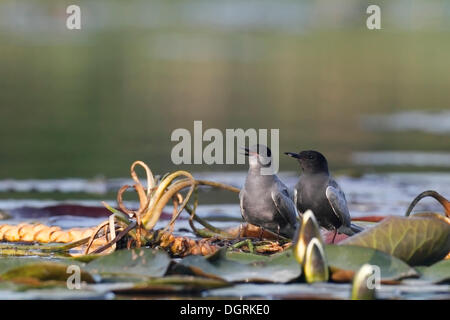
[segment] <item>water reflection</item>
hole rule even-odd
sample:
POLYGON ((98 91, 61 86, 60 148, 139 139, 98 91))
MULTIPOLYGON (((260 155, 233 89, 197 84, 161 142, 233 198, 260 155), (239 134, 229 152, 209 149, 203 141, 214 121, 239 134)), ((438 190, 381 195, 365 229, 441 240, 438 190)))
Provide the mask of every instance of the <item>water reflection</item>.
POLYGON ((381 166, 391 165, 398 166, 436 167, 450 167, 450 153, 442 152, 407 152, 385 151, 376 151, 372 152, 356 152, 352 154, 352 161, 358 165, 381 166))
MULTIPOLYGON (((257 1, 253 0, 205 1, 80 1, 84 18, 81 32, 70 32, 65 29, 65 3, 48 0, 30 1, 5 0, 0 4, 0 179, 39 179, 104 176, 110 178, 127 175, 129 164, 138 159, 146 161, 156 174, 181 169, 170 161, 170 133, 177 128, 192 129, 193 120, 202 120, 205 128, 216 128, 222 131, 228 128, 280 129, 280 151, 297 151, 301 149, 316 149, 325 154, 333 170, 360 167, 365 170, 388 170, 385 165, 353 162, 352 153, 380 151, 449 152, 449 143, 441 136, 449 133, 448 107, 450 103, 449 21, 446 1, 421 2, 397 1, 383 5, 391 13, 383 17, 387 32, 370 32, 365 29, 366 1, 257 1), (361 126, 360 119, 370 113, 383 118, 371 118, 361 126), (373 131, 374 127, 383 129, 383 124, 394 129, 373 131), (412 110, 422 110, 420 114, 408 113, 412 110)), ((246 170, 246 166, 213 166, 189 165, 182 168, 191 171, 231 171, 246 170)), ((280 169, 297 170, 296 162, 280 156, 280 169)), ((405 162, 398 169, 411 169, 411 163, 405 162)), ((93 183, 85 188, 97 188, 93 183)))
MULTIPOLYGON (((360 177, 340 176, 335 178, 346 193, 350 211, 353 217, 372 215, 403 215, 412 199, 422 191, 433 189, 445 195, 450 184, 450 174, 428 172, 430 173, 400 173, 378 174, 366 174, 360 177)), ((72 198, 71 190, 77 192, 81 183, 90 184, 88 180, 79 180, 71 186, 67 180, 61 180, 61 186, 66 194, 64 201, 50 200, 55 194, 46 192, 33 194, 35 198, 39 194, 45 198, 40 200, 27 198, 5 199, 0 199, 0 209, 9 212, 20 212, 19 208, 41 208, 65 204, 79 205, 91 207, 102 207, 101 201, 105 200, 111 205, 116 205, 114 195, 96 194, 97 199, 88 200, 72 198)), ((212 221, 216 221, 219 227, 228 227, 236 224, 241 218, 237 194, 229 194, 229 198, 223 196, 228 194, 224 191, 219 192, 205 191, 199 194, 200 205, 197 210, 197 214, 212 221)), ((240 188, 244 184, 246 173, 242 172, 225 173, 220 175, 203 173, 193 174, 196 178, 209 180, 213 178, 219 182, 230 184, 240 188)), ((416 206, 416 211, 432 211, 441 212, 442 208, 434 199, 425 199, 416 206)), ((102 185, 101 189, 112 188, 115 192, 121 185, 133 182, 128 179, 114 179, 96 183, 102 185)), ((282 172, 279 176, 291 189, 299 178, 295 172, 282 172)), ((138 202, 126 196, 125 207, 138 209, 138 202)), ((59 216, 52 222, 66 226, 71 223, 64 217, 59 216)), ((86 218, 82 225, 91 224, 96 225, 99 219, 86 218)), ((58 181, 53 179, 50 183, 54 190, 58 190, 58 181)), ((31 185, 38 186, 40 182, 44 187, 49 181, 33 181, 31 185)), ((189 229, 187 222, 182 220, 178 227, 189 229)), ((168 205, 164 211, 171 212, 172 208, 168 205)), ((14 217, 18 221, 24 219, 19 216, 14 217)), ((26 187, 26 181, 21 181, 21 185, 26 187)), ((82 220, 76 218, 75 226, 82 220)), ((162 228, 167 221, 161 221, 162 228)), ((4 181, 0 181, 0 186, 4 185, 4 181)), ((45 187, 39 190, 50 190, 45 187)))
POLYGON ((364 128, 376 131, 418 131, 428 133, 446 135, 450 134, 450 110, 442 110, 439 112, 413 111, 401 112, 392 114, 364 116, 361 121, 364 128))

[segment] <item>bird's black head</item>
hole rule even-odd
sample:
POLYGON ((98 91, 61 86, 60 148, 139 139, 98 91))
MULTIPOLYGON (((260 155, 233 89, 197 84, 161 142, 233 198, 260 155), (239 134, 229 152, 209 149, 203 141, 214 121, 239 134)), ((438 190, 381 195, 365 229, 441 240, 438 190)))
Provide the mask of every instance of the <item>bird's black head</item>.
POLYGON ((290 157, 297 158, 304 173, 328 173, 328 164, 326 158, 319 152, 311 150, 301 151, 300 153, 286 152, 284 153, 290 157))
POLYGON ((243 148, 245 151, 245 156, 248 156, 250 165, 254 167, 259 165, 265 167, 270 167, 271 163, 271 150, 266 146, 261 144, 258 144, 254 145, 249 148, 243 148))

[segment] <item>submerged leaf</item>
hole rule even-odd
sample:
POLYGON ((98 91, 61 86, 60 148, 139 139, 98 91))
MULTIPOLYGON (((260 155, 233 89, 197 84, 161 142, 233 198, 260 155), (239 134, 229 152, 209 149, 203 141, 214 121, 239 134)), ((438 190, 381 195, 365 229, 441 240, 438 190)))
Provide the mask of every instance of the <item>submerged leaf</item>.
POLYGON ((354 245, 372 248, 382 251, 401 259, 411 265, 416 265, 431 264, 444 258, 450 250, 450 226, 448 218, 438 214, 432 213, 425 213, 421 214, 417 214, 411 217, 389 217, 385 219, 377 225, 347 239, 340 243, 344 245, 354 245))
POLYGON ((383 252, 371 248, 348 245, 326 245, 325 250, 329 265, 333 274, 332 278, 336 280, 335 273, 341 272, 346 272, 347 276, 340 280, 348 281, 364 264, 377 265, 380 269, 381 280, 397 280, 403 278, 417 275, 416 271, 404 262, 383 252))
MULTIPOLYGON (((1 280, 8 280, 31 279, 29 278, 36 279, 42 281, 67 281, 67 280, 73 272, 68 272, 68 265, 60 263, 44 262, 46 263, 42 263, 28 264, 11 269, 0 276, 1 280)), ((81 281, 85 281, 93 284, 94 280, 90 274, 82 270, 81 271, 81 281)))
POLYGON ((85 269, 92 273, 97 273, 104 276, 107 275, 124 275, 137 276, 162 277, 166 272, 171 261, 171 259, 165 251, 141 248, 143 249, 119 250, 109 255, 101 257, 87 264, 85 269))
POLYGON ((301 266, 297 263, 290 250, 266 258, 252 260, 245 254, 235 255, 230 258, 226 256, 226 250, 220 250, 218 253, 208 258, 200 256, 189 256, 181 260, 179 264, 187 268, 196 275, 209 277, 217 279, 222 279, 231 282, 247 282, 251 281, 260 282, 274 282, 285 283, 301 276, 301 266))
POLYGON ((419 270, 421 274, 421 279, 435 283, 445 282, 450 280, 450 260, 443 260, 428 267, 420 268, 419 270))
POLYGON ((103 289, 107 289, 116 293, 125 294, 148 293, 177 292, 177 293, 184 292, 198 292, 206 290, 227 287, 231 285, 227 282, 222 280, 190 276, 165 276, 165 277, 149 279, 140 282, 132 283, 127 286, 122 283, 113 284, 109 283, 104 285, 103 289))
POLYGON ((33 264, 45 263, 52 262, 56 262, 61 264, 65 264, 66 266, 71 265, 76 265, 83 266, 83 263, 69 259, 65 259, 53 258, 51 261, 47 258, 33 257, 2 257, 0 260, 0 275, 18 267, 33 264))

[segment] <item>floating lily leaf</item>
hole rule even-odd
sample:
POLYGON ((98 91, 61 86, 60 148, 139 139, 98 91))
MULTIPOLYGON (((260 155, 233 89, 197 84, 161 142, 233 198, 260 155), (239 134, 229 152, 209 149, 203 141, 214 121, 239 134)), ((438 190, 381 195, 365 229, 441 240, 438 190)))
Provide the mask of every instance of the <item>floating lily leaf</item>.
POLYGON ((333 274, 332 277, 335 280, 347 281, 351 279, 355 273, 365 264, 375 265, 380 268, 380 272, 381 280, 397 280, 403 278, 417 275, 416 271, 404 262, 383 252, 371 248, 348 245, 326 245, 325 250, 329 265, 333 274))
POLYGON ((377 225, 347 239, 341 242, 341 244, 362 246, 377 249, 384 252, 401 259, 411 265, 427 265, 443 259, 447 255, 450 250, 450 226, 449 219, 441 215, 434 213, 423 213, 408 217, 389 217, 385 219, 377 225))
POLYGON ((435 283, 445 282, 450 280, 450 260, 443 260, 437 263, 436 263, 431 266, 418 269, 421 274, 421 279, 435 283))
POLYGON ((109 255, 101 257, 87 264, 85 269, 92 273, 97 273, 104 276, 109 275, 124 275, 137 276, 160 277, 165 275, 171 260, 167 253, 163 250, 143 249, 119 250, 109 255))
POLYGON ((133 283, 127 286, 122 283, 112 284, 104 284, 107 286, 102 288, 115 293, 124 294, 149 293, 176 292, 178 293, 183 292, 198 292, 206 290, 227 287, 231 285, 227 282, 222 280, 190 276, 165 276, 165 277, 150 279, 141 282, 133 283))
MULTIPOLYGON (((28 264, 11 269, 0 276, 1 280, 32 279, 36 279, 42 281, 61 281, 65 282, 72 273, 68 271, 68 265, 60 263, 44 262, 46 263, 40 263, 28 264)), ((94 280, 90 274, 82 270, 81 271, 81 280, 93 284, 94 280)))
POLYGON ((236 251, 227 251, 226 254, 227 259, 228 259, 242 263, 249 263, 257 261, 266 261, 270 259, 270 256, 260 254, 256 254, 244 252, 236 251))
POLYGON ((217 279, 222 279, 231 282, 255 281, 256 282, 276 282, 285 283, 301 276, 301 267, 296 261, 291 250, 287 250, 281 254, 276 254, 266 259, 250 261, 250 259, 243 254, 240 257, 236 255, 231 258, 227 258, 226 254, 226 250, 219 250, 219 252, 208 258, 200 256, 189 256, 180 261, 179 264, 187 268, 193 273, 200 276, 204 276, 217 279))
POLYGON ((48 258, 32 257, 4 257, 0 259, 0 275, 18 267, 33 264, 46 263, 51 262, 55 262, 67 265, 76 265, 83 266, 84 264, 80 262, 69 259, 61 259, 53 258, 50 261, 48 258))

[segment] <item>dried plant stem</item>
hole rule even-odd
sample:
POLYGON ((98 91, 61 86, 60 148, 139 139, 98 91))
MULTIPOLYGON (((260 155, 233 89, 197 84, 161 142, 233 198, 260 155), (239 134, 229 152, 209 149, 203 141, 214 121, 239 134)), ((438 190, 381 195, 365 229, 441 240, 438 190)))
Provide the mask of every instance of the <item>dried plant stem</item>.
POLYGON ((444 197, 437 192, 433 190, 429 190, 421 193, 412 201, 407 210, 405 214, 405 216, 409 216, 416 205, 421 199, 429 196, 434 198, 444 207, 445 211, 447 217, 450 217, 450 202, 444 197))

